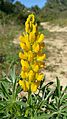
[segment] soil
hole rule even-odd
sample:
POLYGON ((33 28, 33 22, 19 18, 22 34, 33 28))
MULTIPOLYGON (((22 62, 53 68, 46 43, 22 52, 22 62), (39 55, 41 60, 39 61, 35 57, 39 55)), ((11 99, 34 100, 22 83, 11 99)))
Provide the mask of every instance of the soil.
POLYGON ((50 25, 47 23, 41 23, 41 25, 42 25, 44 29, 48 29, 51 33, 52 34, 51 37, 45 39, 45 43, 47 48, 48 53, 49 53, 48 57, 46 61, 46 68, 45 72, 46 78, 46 82, 52 81, 56 82, 56 78, 57 76, 60 80, 61 85, 65 87, 66 85, 67 87, 67 27, 63 27, 63 28, 59 26, 50 25))

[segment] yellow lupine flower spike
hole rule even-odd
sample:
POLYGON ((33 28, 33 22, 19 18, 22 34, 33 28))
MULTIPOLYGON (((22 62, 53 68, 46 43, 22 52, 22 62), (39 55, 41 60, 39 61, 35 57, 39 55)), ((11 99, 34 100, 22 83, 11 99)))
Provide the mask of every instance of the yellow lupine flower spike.
POLYGON ((19 57, 21 60, 21 66, 22 66, 20 75, 22 79, 23 80, 19 80, 19 85, 22 87, 23 91, 30 91, 35 93, 37 90, 39 86, 41 81, 43 80, 44 74, 41 73, 41 72, 44 67, 44 62, 46 55, 42 52, 44 47, 44 41, 43 43, 44 37, 44 35, 39 33, 38 30, 37 23, 35 23, 35 18, 33 14, 29 15, 26 22, 25 23, 25 32, 19 37, 20 41, 20 46, 22 50, 23 51, 19 53, 19 57))

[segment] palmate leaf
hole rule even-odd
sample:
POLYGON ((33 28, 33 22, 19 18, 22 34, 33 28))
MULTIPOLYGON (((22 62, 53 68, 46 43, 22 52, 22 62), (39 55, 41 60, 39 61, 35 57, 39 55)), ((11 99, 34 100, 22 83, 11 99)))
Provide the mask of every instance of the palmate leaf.
POLYGON ((53 107, 54 106, 49 104, 47 105, 48 107, 47 108, 51 111, 55 111, 57 110, 53 107))
POLYGON ((22 116, 20 116, 15 119, 30 119, 30 118, 22 116))
POLYGON ((2 95, 3 94, 6 99, 10 97, 8 92, 5 87, 3 83, 1 83, 1 89, 0 87, 1 91, 2 95))
POLYGON ((17 97, 17 84, 16 86, 17 82, 17 77, 15 73, 15 65, 10 71, 10 78, 12 82, 12 93, 16 95, 17 97))
POLYGON ((1 112, 0 119, 10 119, 9 116, 11 115, 4 113, 6 114, 2 113, 1 112))
POLYGON ((67 115, 67 107, 63 109, 62 108, 61 113, 66 113, 67 115))
MULTIPOLYGON (((6 102, 4 101, 0 101, 0 119, 3 119, 4 116, 7 116, 7 114, 5 110, 6 110, 6 102)), ((6 117, 6 119, 7 119, 7 118, 6 117)))
POLYGON ((15 67, 14 65, 13 69, 10 70, 10 74, 13 85, 15 82, 16 77, 15 72, 15 67))
POLYGON ((16 104, 20 106, 26 107, 27 106, 25 102, 19 101, 17 101, 16 104))
POLYGON ((67 112, 67 100, 66 103, 62 104, 60 108, 62 112, 63 111, 66 110, 67 112))
POLYGON ((6 72, 2 72, 2 76, 4 77, 0 80, 2 82, 11 82, 10 78, 4 73, 6 72))
MULTIPOLYGON (((39 115, 37 119, 52 119, 53 115, 57 114, 57 112, 52 112, 54 113, 51 113, 47 114, 49 113, 44 113, 41 115, 39 115)), ((54 119, 54 118, 53 117, 53 119, 54 119)))
POLYGON ((0 113, 2 113, 4 111, 5 114, 6 110, 9 110, 9 108, 12 103, 7 100, 3 100, 5 101, 0 101, 0 113))
POLYGON ((66 117, 66 119, 67 119, 67 112, 65 113, 61 113, 62 115, 66 117))
POLYGON ((0 113, 3 113, 5 108, 5 105, 0 104, 0 113))
POLYGON ((67 102, 67 94, 64 94, 60 99, 60 104, 64 103, 62 102, 67 102))

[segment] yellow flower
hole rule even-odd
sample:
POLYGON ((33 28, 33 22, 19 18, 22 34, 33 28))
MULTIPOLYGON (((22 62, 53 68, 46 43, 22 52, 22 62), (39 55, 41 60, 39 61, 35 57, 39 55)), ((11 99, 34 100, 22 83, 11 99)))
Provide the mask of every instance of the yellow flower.
POLYGON ((23 42, 24 38, 25 37, 21 36, 20 35, 19 40, 23 42))
POLYGON ((28 40, 28 34, 26 34, 25 33, 23 42, 26 43, 28 40))
POLYGON ((28 80, 27 82, 26 80, 26 87, 28 91, 30 86, 29 81, 28 80))
POLYGON ((27 39, 26 41, 26 45, 28 50, 30 50, 30 43, 27 39))
POLYGON ((37 84, 35 83, 31 83, 31 90, 32 92, 36 92, 37 90, 37 84))
POLYGON ((30 20, 30 28, 32 28, 32 22, 30 20))
POLYGON ((20 42, 20 47, 24 50, 28 51, 27 46, 26 47, 25 43, 20 42))
POLYGON ((41 55, 37 55, 37 59, 38 61, 42 61, 45 60, 46 56, 47 55, 43 54, 41 55))
POLYGON ((30 27, 28 23, 27 22, 25 29, 25 30, 28 34, 30 31, 30 27))
POLYGON ((26 42, 28 39, 28 34, 23 33, 23 37, 22 34, 19 38, 20 42, 25 43, 26 43, 26 42))
POLYGON ((37 24, 34 25, 33 23, 33 28, 32 32, 35 33, 37 32, 37 24))
POLYGON ((19 58, 22 59, 27 59, 26 55, 21 52, 19 52, 19 58))
POLYGON ((29 35, 29 39, 30 43, 33 43, 35 40, 35 34, 32 32, 30 32, 29 35))
POLYGON ((29 81, 32 81, 34 77, 34 73, 31 69, 28 74, 29 77, 29 81))
POLYGON ((23 78, 27 78, 28 76, 28 72, 21 71, 21 74, 20 74, 22 78, 23 80, 23 78))
POLYGON ((28 54, 28 61, 32 61, 34 56, 33 52, 31 51, 29 51, 28 54))
POLYGON ((32 13, 31 16, 30 14, 28 18, 29 20, 30 21, 33 23, 34 23, 34 15, 32 13))
POLYGON ((32 65, 32 68, 34 72, 38 72, 39 68, 38 63, 37 65, 36 63, 32 65))
POLYGON ((24 80, 19 80, 19 84, 25 92, 28 91, 29 86, 28 82, 27 82, 24 80))
POLYGON ((32 47, 34 52, 37 53, 39 50, 39 44, 34 43, 34 45, 32 47))
POLYGON ((44 39, 44 35, 42 33, 37 41, 39 43, 43 41, 44 39))
POLYGON ((37 72, 36 77, 37 81, 39 81, 43 80, 44 76, 44 74, 38 74, 37 72))
POLYGON ((28 71, 29 67, 29 65, 27 61, 21 60, 22 70, 24 71, 28 71))

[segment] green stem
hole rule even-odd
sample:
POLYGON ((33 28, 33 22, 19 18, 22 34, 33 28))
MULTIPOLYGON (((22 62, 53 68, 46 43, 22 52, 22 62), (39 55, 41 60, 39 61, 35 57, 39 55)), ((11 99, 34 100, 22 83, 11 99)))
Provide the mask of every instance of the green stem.
MULTIPOLYGON (((29 106, 32 105, 31 94, 31 90, 29 90, 28 93, 28 104, 29 106)), ((33 119, 32 110, 31 108, 31 119, 33 119)))

